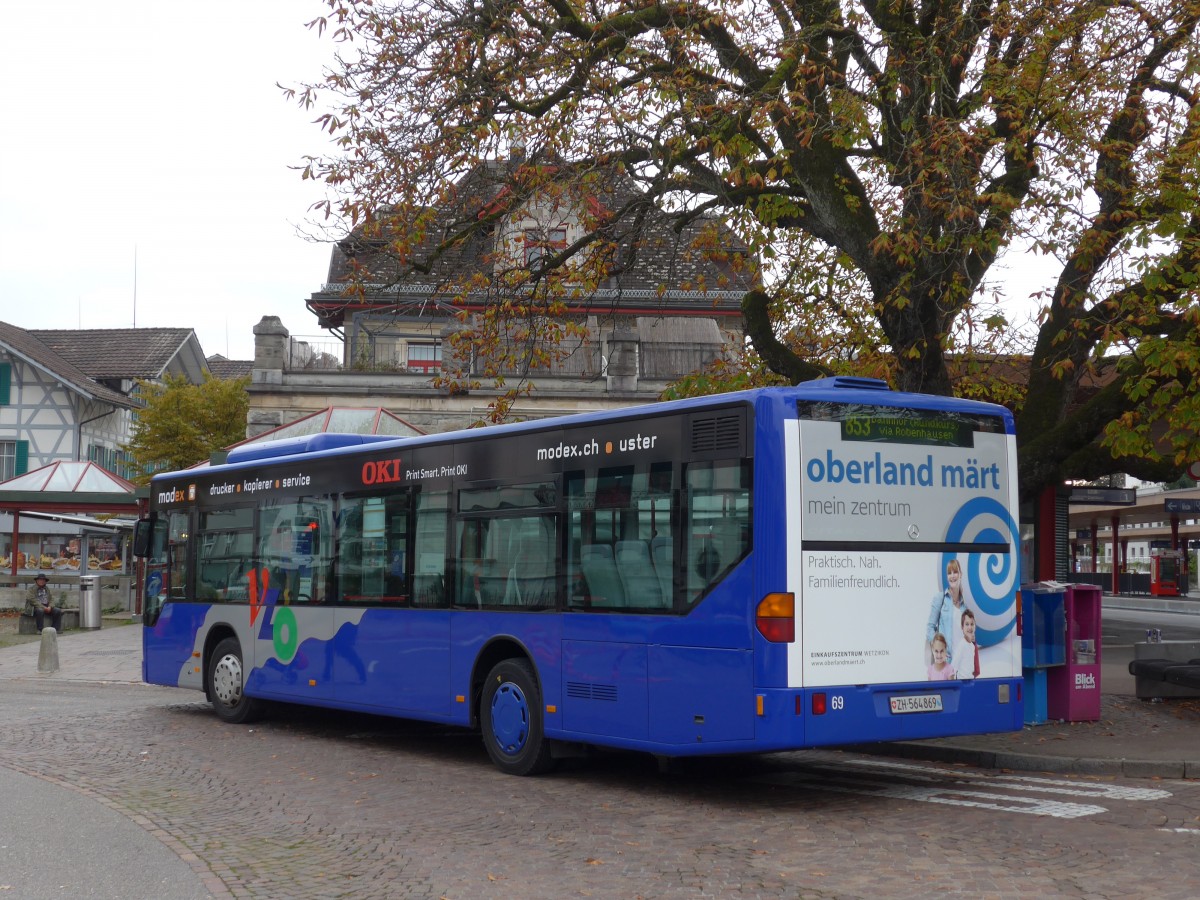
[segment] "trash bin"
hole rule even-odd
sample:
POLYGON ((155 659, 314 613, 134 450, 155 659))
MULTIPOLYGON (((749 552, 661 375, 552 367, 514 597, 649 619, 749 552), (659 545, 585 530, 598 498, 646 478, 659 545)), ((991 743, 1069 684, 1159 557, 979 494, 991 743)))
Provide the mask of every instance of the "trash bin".
POLYGON ((80 577, 80 629, 100 629, 102 624, 101 607, 101 591, 100 576, 89 576, 85 575, 80 577))

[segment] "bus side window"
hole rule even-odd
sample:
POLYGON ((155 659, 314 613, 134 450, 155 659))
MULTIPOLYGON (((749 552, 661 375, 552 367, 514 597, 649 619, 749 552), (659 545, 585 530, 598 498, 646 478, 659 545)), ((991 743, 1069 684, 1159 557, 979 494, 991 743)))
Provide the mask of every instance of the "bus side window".
POLYGON ((752 501, 751 468, 747 461, 694 462, 688 466, 685 477, 687 520, 684 535, 686 543, 684 556, 686 596, 688 604, 694 604, 749 551, 751 544, 752 501))
POLYGON ((550 515, 508 520, 511 525, 510 543, 511 551, 509 555, 511 563, 505 588, 504 604, 529 609, 555 609, 557 594, 556 536, 555 518, 550 515))
POLYGON ((260 516, 258 548, 261 565, 268 570, 269 590, 278 592, 276 603, 283 605, 324 603, 330 591, 333 571, 332 538, 334 503, 329 495, 288 500, 264 507, 260 516))
POLYGON ((459 520, 455 544, 457 567, 456 605, 469 608, 481 608, 497 603, 495 561, 487 559, 487 520, 479 519, 459 520))
POLYGON ((678 516, 673 509, 675 466, 669 461, 649 465, 602 468, 595 473, 573 472, 567 475, 568 544, 567 577, 570 605, 576 608, 633 610, 659 613, 675 608, 675 550, 678 516))
POLYGON ((254 510, 249 505, 199 512, 196 539, 196 599, 218 601, 246 601, 248 597, 247 573, 253 564, 253 536, 254 510))
POLYGON ((336 562, 338 590, 330 593, 345 604, 404 604, 409 602, 407 561, 408 551, 407 545, 410 513, 408 488, 381 496, 360 496, 344 495, 339 502, 336 533, 338 550, 332 555, 336 562))
POLYGON ((421 492, 417 496, 412 558, 413 584, 412 594, 414 604, 427 607, 444 607, 449 604, 445 583, 445 570, 449 500, 449 493, 445 491, 421 492))
POLYGON ((144 591, 143 623, 149 627, 155 624, 167 599, 186 599, 189 517, 186 512, 161 513, 153 523, 147 552, 144 591))
POLYGON ((467 608, 526 609, 531 610, 552 609, 557 606, 557 517, 553 511, 557 507, 558 490, 555 482, 543 480, 524 483, 482 484, 461 489, 457 495, 460 514, 456 530, 456 604, 467 608))

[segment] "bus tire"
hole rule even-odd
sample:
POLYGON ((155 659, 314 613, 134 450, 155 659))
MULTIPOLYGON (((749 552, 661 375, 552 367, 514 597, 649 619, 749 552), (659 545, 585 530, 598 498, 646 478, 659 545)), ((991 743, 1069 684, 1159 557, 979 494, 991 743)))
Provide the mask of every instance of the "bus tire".
POLYGON ((227 723, 238 724, 250 722, 261 716, 263 707, 261 702, 245 695, 244 690, 245 673, 240 645, 236 638, 231 637, 223 640, 217 645, 209 660, 208 681, 210 701, 218 717, 227 723))
POLYGON ((523 776, 541 774, 553 768, 555 761, 551 754, 550 743, 544 737, 541 695, 533 668, 527 660, 514 658, 500 661, 491 669, 483 688, 480 707, 480 718, 483 742, 494 764, 506 774, 523 776))

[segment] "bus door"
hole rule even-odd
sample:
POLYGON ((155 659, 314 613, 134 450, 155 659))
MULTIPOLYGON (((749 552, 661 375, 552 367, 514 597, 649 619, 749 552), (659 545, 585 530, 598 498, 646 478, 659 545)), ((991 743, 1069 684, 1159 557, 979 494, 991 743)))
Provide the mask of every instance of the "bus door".
POLYGON ((143 590, 143 622, 144 628, 143 679, 148 683, 176 686, 198 687, 202 683, 192 655, 207 607, 185 602, 188 598, 190 510, 160 512, 154 519, 139 523, 139 529, 147 532, 145 544, 139 549, 145 557, 145 578, 143 590))
POLYGON ((256 562, 251 568, 248 585, 254 668, 248 684, 255 695, 285 699, 333 699, 335 678, 333 662, 334 613, 328 601, 333 577, 333 499, 325 496, 284 500, 262 507, 258 516, 256 562))
POLYGON ((335 696, 340 702, 390 711, 424 712, 445 716, 449 711, 450 612, 444 580, 449 492, 405 488, 381 493, 342 496, 338 510, 337 529, 339 595, 336 610, 336 633, 332 644, 335 696))

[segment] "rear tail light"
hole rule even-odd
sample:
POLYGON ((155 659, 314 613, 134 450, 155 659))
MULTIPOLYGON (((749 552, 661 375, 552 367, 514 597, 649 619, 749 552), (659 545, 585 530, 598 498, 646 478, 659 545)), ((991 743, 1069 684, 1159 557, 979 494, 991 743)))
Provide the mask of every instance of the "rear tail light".
POLYGON ((822 692, 816 692, 811 695, 812 701, 812 715, 822 715, 826 713, 827 709, 827 695, 822 692))
POLYGON ((756 608, 756 628, 768 641, 778 643, 790 643, 795 641, 795 608, 794 593, 768 593, 756 608))

